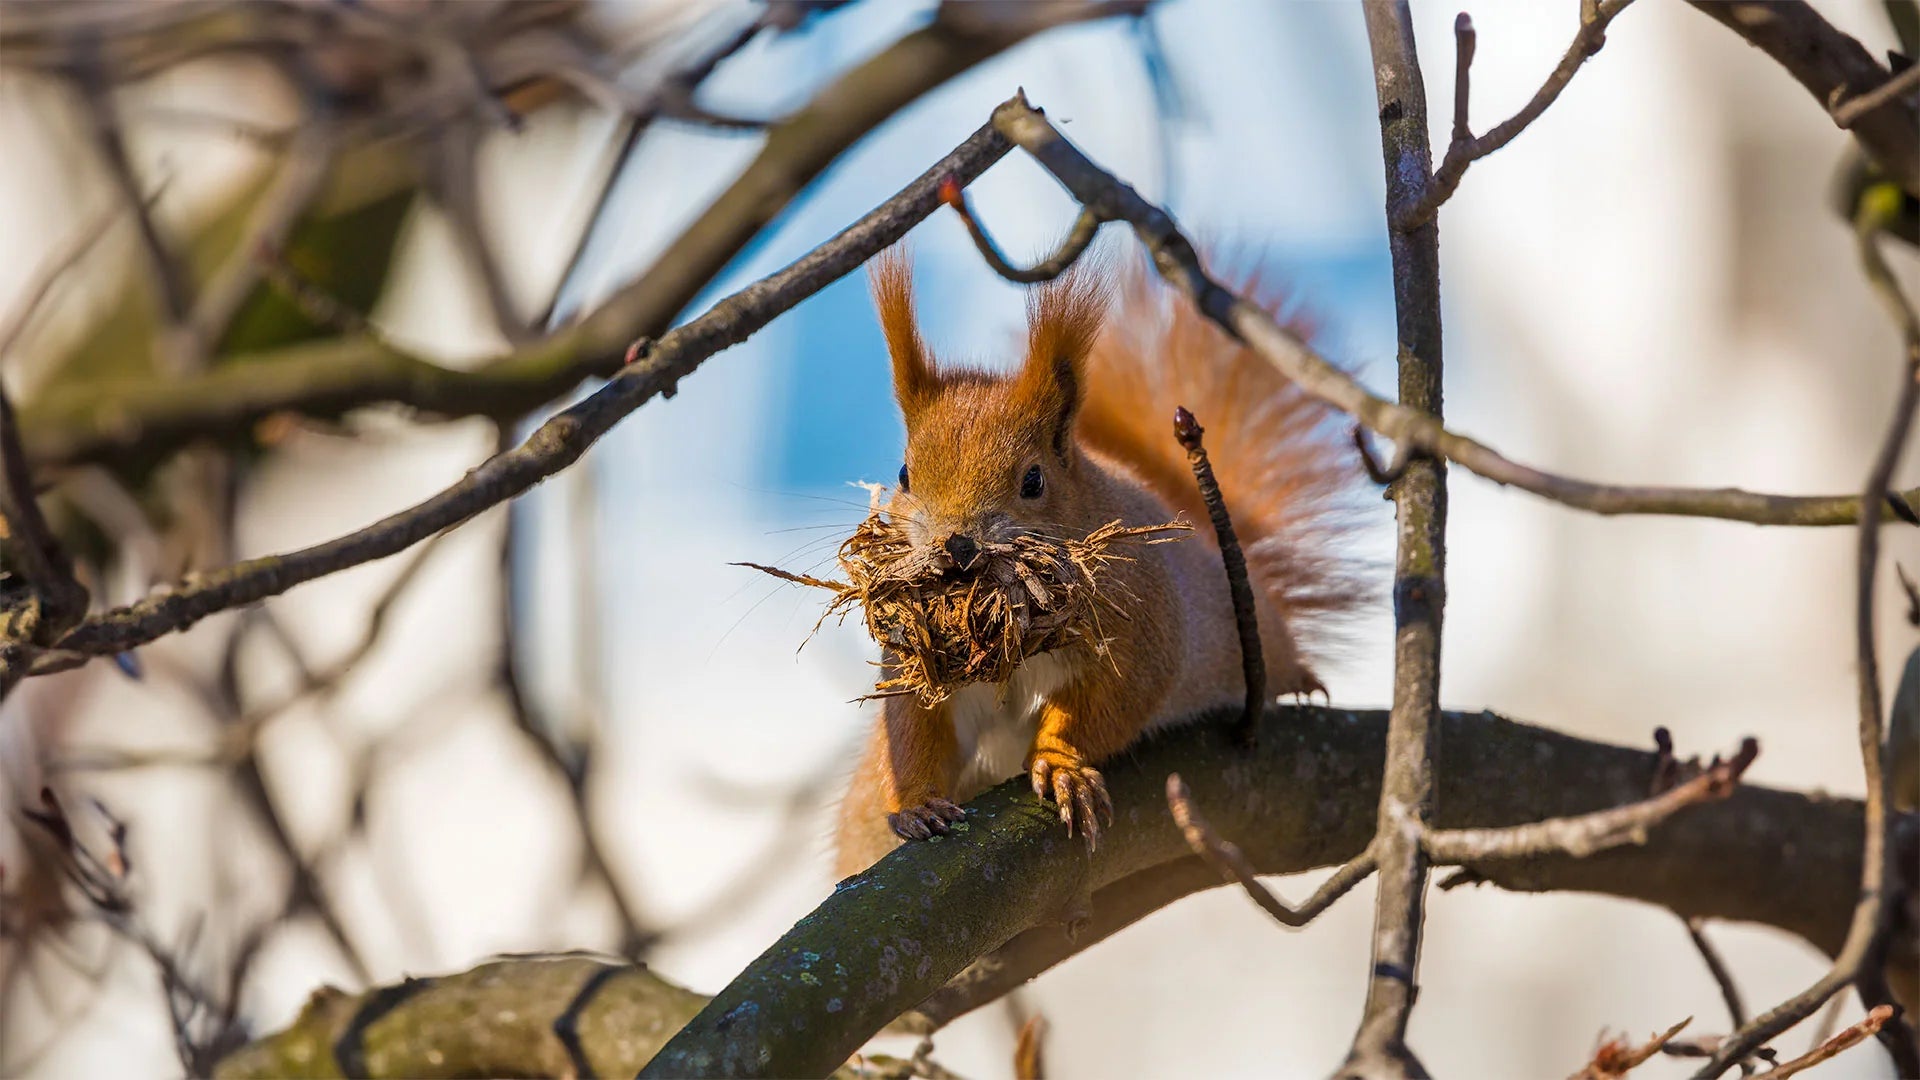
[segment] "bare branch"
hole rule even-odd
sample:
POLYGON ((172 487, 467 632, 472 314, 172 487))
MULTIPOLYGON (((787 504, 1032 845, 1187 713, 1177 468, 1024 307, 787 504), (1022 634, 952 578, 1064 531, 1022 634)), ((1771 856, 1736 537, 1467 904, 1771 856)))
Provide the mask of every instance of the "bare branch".
MULTIPOLYGON (((1445 463, 1435 457, 1410 457, 1402 475, 1389 489, 1397 520, 1394 580, 1394 679, 1387 749, 1373 845, 1379 864, 1368 990, 1363 1013, 1340 1077, 1425 1077, 1425 1069, 1406 1040, 1422 938, 1430 859, 1422 841, 1434 808, 1434 761, 1438 726, 1448 498, 1445 463)), ((1407 0, 1367 0, 1363 7, 1375 79, 1386 187, 1386 219, 1391 226, 1399 216, 1395 209, 1424 201, 1432 189, 1426 97, 1407 0)), ((1398 405, 1441 422, 1443 398, 1441 309, 1437 222, 1389 229, 1398 340, 1398 405)))
POLYGON ((523 345, 534 338, 533 328, 525 317, 519 315, 503 269, 485 227, 477 178, 480 129, 470 123, 450 125, 427 151, 430 189, 446 217, 454 238, 477 277, 495 328, 513 345, 523 345))
POLYGON ((1470 18, 1463 12, 1456 21, 1456 75, 1454 123, 1450 145, 1425 192, 1392 221, 1397 229, 1411 229, 1426 224, 1452 195, 1472 163, 1505 147, 1554 103, 1583 64, 1603 47, 1607 26, 1633 0, 1603 0, 1599 3, 1581 4, 1581 26, 1560 62, 1533 96, 1516 114, 1477 139, 1472 136, 1467 121, 1469 70, 1475 46, 1475 32, 1470 18))
POLYGON ((1216 536, 1229 585, 1241 653, 1245 698, 1243 713, 1234 730, 1235 738, 1243 743, 1251 740, 1266 700, 1266 672, 1254 598, 1243 553, 1203 443, 1204 430, 1191 412, 1179 405, 1174 416, 1175 435, 1185 451, 1216 536))
MULTIPOLYGON (((995 124, 1048 170, 1076 199, 1106 217, 1131 223, 1162 276, 1194 302, 1197 309, 1272 364, 1305 392, 1353 417, 1369 429, 1396 442, 1410 456, 1421 452, 1456 463, 1483 477, 1577 509, 1603 515, 1644 514, 1717 518, 1763 525, 1834 526, 1858 523, 1859 496, 1782 496, 1728 488, 1693 488, 1608 485, 1555 474, 1513 461, 1480 442, 1450 430, 1426 411, 1378 398, 1287 332, 1262 307, 1230 292, 1205 273, 1190 241, 1179 231, 1171 217, 1086 157, 1023 98, 996 109, 995 124)), ((1883 494, 1911 506, 1920 505, 1920 487, 1883 494)))
MULTIPOLYGON (((874 1033, 920 1002, 917 1031, 979 1006, 1152 910, 1223 881, 1192 849, 1164 806, 1168 773, 1198 781, 1192 799, 1215 828, 1232 835, 1257 873, 1274 874, 1337 865, 1359 855, 1370 844, 1386 742, 1387 714, 1308 707, 1270 707, 1254 749, 1240 749, 1220 733, 1238 706, 1211 711, 1138 745, 1107 772, 1117 814, 1129 827, 1112 831, 1097 851, 1061 843, 1057 820, 1023 783, 1008 782, 970 802, 966 829, 933 843, 905 845, 844 884, 733 980, 651 1065, 645 1076, 702 1073, 785 1076, 826 1073, 874 1033), (1080 929, 1074 940, 1059 923, 1071 915, 1080 929)), ((1744 783, 1729 796, 1668 819, 1643 846, 1625 845, 1581 860, 1559 854, 1486 866, 1486 879, 1501 887, 1535 891, 1573 888, 1668 906, 1684 916, 1791 924, 1823 950, 1838 948, 1853 908, 1861 839, 1859 803, 1792 796, 1744 783), (1793 880, 1794 889, 1755 889, 1756 874, 1793 880)), ((1439 828, 1498 827, 1548 815, 1573 816, 1644 797, 1655 761, 1652 752, 1596 744, 1482 714, 1447 713, 1435 773, 1439 828)), ((1902 851, 1911 854, 1920 822, 1903 817, 1902 851)))
POLYGON ((111 204, 94 215, 64 244, 52 254, 45 265, 25 288, 4 321, 0 323, 0 357, 8 356, 61 279, 81 261, 105 235, 124 207, 111 204))
POLYGON ((713 354, 740 341, 897 239, 940 205, 938 187, 949 175, 972 179, 1011 148, 990 125, 979 130, 925 174, 844 231, 783 270, 719 302, 705 314, 669 332, 592 396, 550 418, 519 447, 491 458, 455 484, 422 503, 344 536, 293 552, 245 561, 199 576, 141 602, 101 613, 81 623, 56 643, 64 651, 96 654, 116 653, 184 628, 214 613, 254 603, 321 576, 394 554, 443 530, 457 526, 569 466, 618 421, 658 395, 671 395, 679 382, 713 354))
POLYGON ((1833 1057, 1877 1033, 1895 1014, 1894 1007, 1887 1005, 1881 1005, 1872 1010, 1865 1018, 1827 1040, 1804 1056, 1785 1063, 1760 1075, 1763 1080, 1784 1080, 1833 1057))
MULTIPOLYGON (((1731 1027, 1736 1030, 1747 1022, 1747 1015, 1740 992, 1731 972, 1718 950, 1706 936, 1703 921, 1698 919, 1686 919, 1684 924, 1691 942, 1702 959, 1721 994, 1729 1014, 1731 1027)), ((1751 1067, 1743 1061, 1743 1071, 1751 1067)))
MULTIPOLYGON (((0 379, 0 526, 0 538, 39 599, 42 609, 34 614, 35 625, 18 629, 45 642, 84 613, 88 602, 87 592, 75 578, 71 562, 46 521, 39 506, 14 407, 0 379)), ((23 291, 22 296, 0 326, 0 358, 6 358, 60 280, 87 255, 106 232, 122 208, 111 205, 86 224, 58 251, 23 291)), ((0 676, 0 695, 4 695, 4 680, 16 678, 15 665, 7 663, 5 676, 0 676)))
MULTIPOLYGON (((516 557, 522 533, 514 508, 510 507, 502 535, 500 555, 499 656, 496 677, 517 732, 525 739, 566 788, 575 829, 581 840, 581 873, 604 887, 614 908, 620 936, 616 952, 627 959, 638 959, 661 935, 618 876, 591 810, 589 787, 592 763, 584 748, 561 745, 551 725, 543 723, 527 693, 520 665, 518 629, 522 625, 513 586, 516 557)), ((512 426, 502 423, 498 433, 501 453, 511 449, 512 426)), ((576 526, 571 532, 591 535, 592 529, 576 526)), ((585 568, 576 565, 575 573, 586 573, 585 568)))
POLYGON ((97 65, 97 57, 89 57, 96 62, 83 65, 75 81, 88 116, 90 134, 109 179, 136 222, 146 269, 155 290, 159 311, 155 359, 160 373, 177 376, 199 370, 208 343, 196 337, 191 319, 193 301, 188 271, 159 230, 127 150, 124 131, 97 65))
MULTIPOLYGON (((1694 9, 1720 23, 1780 64, 1810 92, 1824 111, 1883 89, 1891 77, 1859 41, 1837 29, 1804 0, 1689 0, 1694 9)), ((1898 99, 1897 92, 1891 100, 1852 116, 1851 132, 1870 156, 1909 193, 1920 197, 1920 108, 1898 99)))
POLYGON ((1857 739, 1866 780, 1864 852, 1858 902, 1845 944, 1828 973, 1803 992, 1776 1006, 1731 1035, 1696 1078, 1710 1080, 1775 1036, 1803 1020, 1831 996, 1856 981, 1866 963, 1880 955, 1889 928, 1887 771, 1883 727, 1883 697, 1874 637, 1881 504, 1876 494, 1885 490, 1903 452, 1920 398, 1920 316, 1899 288, 1879 246, 1881 231, 1898 209, 1899 197, 1889 184, 1865 192, 1856 213, 1855 230, 1862 270, 1900 329, 1904 352, 1893 414, 1865 485, 1858 533, 1855 590, 1855 630, 1858 695, 1857 739))
POLYGON ((1758 743, 1749 737, 1730 761, 1715 760, 1703 773, 1643 801, 1575 817, 1550 819, 1501 829, 1426 831, 1421 842, 1435 864, 1471 865, 1490 860, 1534 858, 1551 852, 1581 859, 1622 844, 1645 843, 1650 830, 1685 807, 1727 797, 1758 753, 1758 743))
POLYGON ((1873 90, 1846 98, 1831 109, 1835 124, 1844 129, 1850 129, 1867 114, 1905 95, 1910 95, 1920 88, 1920 64, 1916 64, 1889 79, 1873 90))
POLYGON ((1104 220, 1092 209, 1083 209, 1076 219, 1072 229, 1056 251, 1026 270, 1016 267, 1003 255, 970 206, 964 189, 956 183, 943 187, 943 198, 959 215, 978 251, 991 269, 1005 279, 1020 284, 1035 284, 1053 280, 1072 266, 1094 240, 1104 220))
POLYGON ((1219 837, 1193 804, 1190 790, 1177 773, 1168 776, 1166 798, 1173 817, 1193 851, 1215 869, 1227 883, 1239 885, 1255 903, 1282 925, 1292 928, 1305 926, 1373 872, 1379 863, 1372 845, 1354 859, 1341 865, 1303 904, 1296 908, 1285 903, 1257 880, 1256 872, 1237 846, 1219 837))
POLYGON ((328 121, 310 116, 291 136, 275 176, 254 207, 241 241, 235 246, 225 262, 203 288, 188 318, 195 339, 210 349, 222 338, 259 282, 264 267, 262 252, 281 252, 296 226, 322 190, 334 161, 337 135, 328 121))
POLYGON ((1471 66, 1477 45, 1477 35, 1469 13, 1462 11, 1456 17, 1454 29, 1456 45, 1456 62, 1454 108, 1451 141, 1452 146, 1472 140, 1469 115, 1470 103, 1470 80, 1471 66))
POLYGON ((1371 481, 1384 487, 1395 483, 1404 475, 1407 464, 1412 456, 1404 444, 1398 448, 1390 461, 1384 464, 1380 462, 1368 440, 1365 427, 1356 423, 1350 432, 1362 465, 1363 470, 1371 481))
MULTIPOLYGON (((217 366, 188 378, 153 378, 126 382, 106 391, 93 385, 62 388, 41 396, 23 415, 23 435, 36 467, 85 461, 147 460, 193 440, 245 433, 263 417, 286 411, 327 420, 355 407, 395 402, 435 416, 519 416, 566 395, 586 379, 611 377, 619 371, 626 346, 637 337, 660 337, 725 266, 844 151, 935 86, 1034 35, 1059 26, 1139 12, 1140 0, 1075 0, 1063 3, 1020 5, 1011 17, 979 18, 968 4, 944 5, 929 25, 911 32, 821 89, 806 106, 768 129, 762 150, 735 180, 663 251, 652 267, 579 322, 472 370, 428 364, 369 340, 337 340, 290 346, 217 366)), ((249 18, 265 18, 265 9, 240 9, 249 18)))
POLYGON ((661 101, 656 107, 630 110, 623 119, 617 144, 611 148, 599 187, 547 304, 532 321, 533 326, 551 323, 562 292, 580 264, 596 226, 604 214, 626 163, 667 100, 678 97, 691 103, 693 91, 723 62, 748 44, 770 25, 784 25, 781 5, 769 5, 761 15, 747 23, 736 33, 677 73, 664 80, 659 89, 661 101))
POLYGON ((1646 1042, 1637 1046, 1628 1045, 1624 1037, 1611 1039, 1602 1044, 1588 1064, 1579 1071, 1570 1076, 1568 1080, 1618 1080, 1660 1052, 1692 1021, 1688 1018, 1655 1035, 1646 1042))

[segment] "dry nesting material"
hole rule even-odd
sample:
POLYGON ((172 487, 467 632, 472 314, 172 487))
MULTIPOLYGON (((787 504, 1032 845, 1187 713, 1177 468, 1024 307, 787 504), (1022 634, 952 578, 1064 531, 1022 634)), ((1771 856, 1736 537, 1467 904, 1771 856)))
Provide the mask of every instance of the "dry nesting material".
POLYGON ((1127 561, 1126 546, 1169 542, 1192 529, 1185 521, 1136 528, 1113 521, 1076 540, 1025 536, 1006 542, 982 544, 975 566, 961 573, 939 547, 915 553, 902 523, 877 507, 841 546, 838 558, 845 581, 826 580, 751 563, 742 564, 789 581, 835 593, 820 621, 862 608, 869 633, 887 652, 881 676, 869 698, 914 694, 929 708, 966 683, 1004 683, 1027 657, 1081 643, 1104 657, 1108 640, 1101 628, 1104 618, 1126 619, 1137 597, 1105 570, 1113 563, 1127 561))

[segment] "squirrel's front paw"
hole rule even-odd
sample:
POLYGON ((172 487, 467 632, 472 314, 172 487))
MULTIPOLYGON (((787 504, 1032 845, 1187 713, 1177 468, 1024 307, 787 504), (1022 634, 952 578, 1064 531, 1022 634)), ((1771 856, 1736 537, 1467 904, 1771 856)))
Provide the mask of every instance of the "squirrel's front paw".
POLYGON ((1109 826, 1113 819, 1113 808, 1102 775, 1079 758, 1055 751, 1037 751, 1029 766, 1033 791, 1043 799, 1052 798, 1058 805, 1060 817, 1072 836, 1077 823, 1086 837, 1090 848, 1096 846, 1102 826, 1102 817, 1109 826))
POLYGON ((934 797, 919 805, 888 814, 889 825, 898 836, 908 840, 924 840, 936 835, 948 834, 951 824, 964 820, 965 810, 947 799, 934 797))

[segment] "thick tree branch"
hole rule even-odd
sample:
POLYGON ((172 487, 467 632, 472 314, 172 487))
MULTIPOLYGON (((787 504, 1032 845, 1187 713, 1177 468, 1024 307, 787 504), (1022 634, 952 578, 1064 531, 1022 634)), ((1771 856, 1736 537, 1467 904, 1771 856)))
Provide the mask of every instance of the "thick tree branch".
MULTIPOLYGON (((1888 83, 1890 75, 1857 40, 1835 28, 1804 0, 1690 0, 1694 9, 1724 25, 1780 64, 1813 95, 1823 109, 1831 112, 1850 100, 1875 93, 1888 83)), ((1851 117, 1851 130, 1871 158, 1909 193, 1920 198, 1920 109, 1897 98, 1851 117)))
POLYGON ((453 370, 403 355, 372 340, 330 340, 236 358, 187 379, 159 378, 61 388, 22 410, 23 436, 36 467, 85 461, 146 460, 198 438, 217 438, 246 433, 256 421, 283 410, 326 419, 356 408, 388 402, 444 416, 517 416, 539 408, 590 378, 612 376, 635 337, 659 337, 726 265, 845 150, 934 86, 1040 32, 1075 22, 1139 12, 1140 0, 1075 0, 980 16, 959 5, 944 5, 927 27, 914 31, 830 83, 806 106, 768 129, 763 148, 745 170, 658 258, 652 268, 580 322, 473 370, 453 370))
MULTIPOLYGON (((891 1019, 926 998, 895 1027, 920 1034, 992 1000, 1157 909, 1222 883, 1164 811, 1165 775, 1176 770, 1201 782, 1205 814, 1245 841, 1244 856, 1261 873, 1290 873, 1346 861, 1367 845, 1385 743, 1385 713, 1275 706, 1251 759, 1224 735, 1229 709, 1153 738, 1110 774, 1122 823, 1095 854, 1065 840, 1048 808, 1011 782, 976 800, 965 829, 943 840, 907 846, 843 886, 716 998, 713 1004, 624 966, 579 1002, 601 963, 582 958, 509 961, 434 980, 366 1028, 360 1056, 372 1075, 552 1075, 565 1050, 552 1025, 574 1003, 576 1032, 598 1076, 630 1075, 684 1021, 706 1007, 706 1015, 676 1037, 675 1058, 649 1066, 663 1075, 824 1075, 891 1019), (1092 915, 1073 940, 1050 918, 1091 883, 1092 915), (1024 930, 990 953, 986 944, 1009 927, 1024 930), (516 1015, 506 1027, 484 1022, 502 1007, 516 1015), (702 1049, 712 1055, 704 1068, 690 1062, 702 1049)), ((1482 863, 1474 868, 1485 880, 1524 891, 1589 890, 1665 906, 1685 916, 1756 922, 1796 934, 1831 952, 1844 936, 1860 854, 1858 802, 1741 786, 1727 800, 1683 810, 1637 843, 1582 859, 1562 856, 1482 863), (1791 879, 1802 889, 1754 889, 1759 879, 1791 879)), ((1441 826, 1496 827, 1610 807, 1645 793, 1659 763, 1654 753, 1574 738, 1487 714, 1447 714, 1439 764, 1441 826)), ((333 1075, 335 1043, 363 1001, 323 989, 294 1025, 223 1061, 218 1075, 333 1075)), ((1902 852, 1914 852, 1920 821, 1902 818, 1902 852)))
MULTIPOLYGON (((832 1070, 872 1034, 924 999, 919 1030, 979 1006, 1085 946, 1088 934, 1071 943, 1058 921, 1091 901, 1095 940, 1186 893, 1217 886, 1222 879, 1197 858, 1164 808, 1165 778, 1172 771, 1196 781, 1194 801, 1217 828, 1236 837, 1250 864, 1262 873, 1287 873, 1344 863, 1369 845, 1386 741, 1385 713, 1275 706, 1266 717, 1255 750, 1238 750, 1223 729, 1228 710, 1149 740, 1108 772, 1120 823, 1095 853, 1067 842, 1050 810, 1017 784, 1004 784, 971 803, 969 819, 951 837, 902 847, 864 875, 851 879, 743 972, 649 1066, 645 1075, 820 1075, 832 1070), (942 987, 965 970, 972 988, 942 987)), ((1650 832, 1647 844, 1622 846, 1583 859, 1564 855, 1489 860, 1472 867, 1485 881, 1525 891, 1573 889, 1641 899, 1687 916, 1762 922, 1803 936, 1824 950, 1838 949, 1851 913, 1861 844, 1859 803, 1742 786, 1723 801, 1687 808, 1650 832), (1753 880, 1789 877, 1795 889, 1754 889, 1753 880)), ((1445 714, 1437 768, 1439 827, 1498 827, 1610 808, 1645 795, 1656 767, 1655 754, 1581 740, 1484 714, 1445 714)), ((1918 823, 1904 818, 1904 844, 1913 844, 1918 823)))
MULTIPOLYGON (((1159 274, 1193 301, 1197 309, 1251 348, 1309 394, 1350 415, 1367 428, 1397 443, 1396 458, 1407 462, 1427 453, 1454 462, 1493 482, 1514 487, 1573 508, 1603 515, 1639 514, 1707 517, 1766 525, 1834 526, 1855 524, 1859 517, 1859 496, 1784 496, 1727 488, 1690 488, 1602 484, 1547 472, 1511 460, 1485 444, 1450 430, 1426 411, 1376 397, 1283 328, 1258 305, 1227 290, 1206 273, 1192 244, 1166 213, 1089 159, 1021 97, 996 109, 994 124, 1038 161, 1084 206, 1106 219, 1127 221, 1151 253, 1159 274)), ((1920 488, 1885 493, 1902 517, 1913 521, 1920 503, 1920 488)))
POLYGON ((643 967, 611 964, 587 957, 555 957, 496 961, 459 974, 413 982, 412 991, 379 1015, 368 1018, 368 1003, 394 987, 353 996, 328 987, 316 992, 291 1026, 223 1058, 213 1073, 219 1080, 342 1075, 338 1062, 343 1051, 365 1066, 364 1076, 377 1077, 545 1076, 627 1076, 704 1004, 705 998, 660 979, 643 967), (355 1017, 369 1020, 347 1036, 355 1017), (569 1037, 579 1057, 569 1053, 569 1037), (581 1059, 592 1072, 578 1069, 581 1059))

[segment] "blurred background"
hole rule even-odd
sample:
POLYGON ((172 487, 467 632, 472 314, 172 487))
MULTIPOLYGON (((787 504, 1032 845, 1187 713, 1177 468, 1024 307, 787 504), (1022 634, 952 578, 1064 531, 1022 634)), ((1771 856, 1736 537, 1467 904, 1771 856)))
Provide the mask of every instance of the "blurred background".
MULTIPOLYGON (((0 711, 0 800, 21 807, 50 783, 76 808, 95 798, 127 824, 140 919, 215 982, 246 956, 238 1016, 255 1033, 282 1026, 321 982, 354 988, 531 950, 639 948, 659 973, 703 993, 718 989, 831 887, 826 823, 865 723, 873 648, 858 626, 812 628, 820 598, 731 563, 823 568, 866 507, 855 481, 892 478, 903 438, 861 278, 832 286, 624 422, 574 469, 422 550, 331 577, 139 650, 131 676, 107 663, 26 683, 0 711)), ((1772 62, 1684 4, 1650 1, 1627 10, 1560 101, 1512 146, 1475 166, 1442 216, 1449 423, 1522 461, 1592 479, 1829 494, 1858 488, 1891 406, 1898 342, 1858 274, 1850 233, 1828 204, 1847 137, 1772 62)), ((768 14, 754 2, 656 0, 543 6, 607 74, 470 124, 395 123, 430 149, 352 159, 328 179, 289 179, 317 92, 259 54, 181 50, 120 81, 51 74, 53 4, 0 9, 0 36, 30 43, 0 68, 0 310, 16 310, 46 264, 124 195, 99 147, 118 144, 153 217, 192 261, 272 214, 271 191, 325 185, 334 247, 302 271, 397 346, 450 367, 475 368, 530 333, 579 318, 642 273, 763 147, 750 118, 780 118, 929 19, 931 5, 869 0, 768 14), (712 74, 632 138, 623 110, 719 53, 712 74)), ((1290 286, 1324 326, 1321 348, 1390 395, 1395 342, 1374 89, 1357 5, 1273 0, 1160 0, 1142 16, 1094 19, 1033 34, 907 105, 837 158, 686 307, 689 315, 815 246, 930 166, 1020 86, 1085 150, 1214 244, 1290 286)), ((1712 753, 1758 735, 1756 782, 1857 795, 1851 531, 1581 515, 1454 471, 1443 701, 1637 746, 1666 724, 1683 752, 1712 753)), ((1323 1076, 1344 1054, 1365 990, 1370 885, 1304 930, 1284 932, 1232 890, 1191 897, 1036 981, 1019 1004, 1047 1015, 1053 1076, 1323 1076)), ((539 417, 447 420, 378 407, 326 422, 270 417, 236 444, 66 469, 55 502, 100 604, 125 603, 186 571, 330 539, 438 491, 539 417)), ((1585 1062, 1602 1030, 1725 1029, 1719 997, 1677 919, 1661 910, 1576 895, 1516 896, 1486 888, 1434 892, 1412 1040, 1437 1075, 1558 1077, 1585 1062)), ((148 956, 49 899, 37 944, 1 941, 0 1072, 40 1076, 176 1074, 174 1035, 148 956)), ((26 411, 70 380, 168 371, 134 216, 122 213, 5 356, 7 387, 26 411)), ((943 212, 912 234, 926 334, 942 356, 1011 361, 1023 305, 943 212)), ((1572 39, 1576 4, 1478 0, 1473 122, 1484 130, 1526 101, 1572 39)), ((1017 154, 974 185, 975 207, 1011 254, 1036 255, 1066 230, 1073 204, 1017 154)), ((1742 926, 1710 926, 1751 1005, 1799 990, 1826 962, 1801 941, 1742 926)), ((1368 610, 1326 680, 1338 705, 1381 706, 1389 699, 1390 612, 1368 610)), ((993 1006, 941 1034, 938 1060, 968 1077, 1009 1076, 1015 1022, 993 1006)), ((1455 6, 1415 4, 1438 145, 1446 139, 1455 6)), ((1895 37, 1878 0, 1822 0, 1823 15, 1881 55, 1895 37)), ((1360 491, 1355 560, 1391 566, 1390 507, 1360 491)), ((1887 664, 1913 644, 1890 572, 1880 631, 1887 664)), ((334 54, 299 69, 334 92, 378 59, 334 54)), ((17 815, 0 829, 10 890, 33 858, 17 815)), ((1879 1052, 1844 1054, 1816 1076, 1891 1076, 1879 1052)), ((153 7, 77 5, 76 21, 152 18, 153 7)), ((455 22, 507 18, 498 4, 452 5, 455 22)), ((259 314, 251 346, 301 337, 259 314)), ((1915 567, 1913 532, 1888 530, 1890 556, 1915 567)), ((427 4, 341 5, 405 21, 427 4)))

